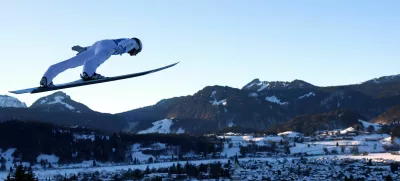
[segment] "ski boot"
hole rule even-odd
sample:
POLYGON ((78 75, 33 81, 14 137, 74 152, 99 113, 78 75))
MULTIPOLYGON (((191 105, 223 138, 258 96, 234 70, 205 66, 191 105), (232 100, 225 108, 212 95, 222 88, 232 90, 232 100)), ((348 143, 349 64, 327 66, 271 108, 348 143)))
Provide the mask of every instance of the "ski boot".
POLYGON ((42 77, 41 81, 40 82, 40 87, 44 88, 49 87, 54 87, 54 86, 53 82, 50 82, 50 84, 47 84, 47 78, 46 77, 42 77))
POLYGON ((99 74, 95 73, 91 76, 89 77, 87 73, 85 72, 84 72, 80 75, 82 80, 85 81, 96 80, 100 79, 104 79, 106 77, 99 74))

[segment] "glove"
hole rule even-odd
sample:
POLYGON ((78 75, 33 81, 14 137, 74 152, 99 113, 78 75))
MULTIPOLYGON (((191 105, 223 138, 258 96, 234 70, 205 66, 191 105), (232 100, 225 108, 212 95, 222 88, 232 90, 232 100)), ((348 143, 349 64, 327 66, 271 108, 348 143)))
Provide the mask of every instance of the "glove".
POLYGON ((116 46, 118 47, 114 48, 114 54, 118 54, 122 55, 124 52, 124 48, 121 46, 116 46))
POLYGON ((78 52, 77 55, 87 50, 87 48, 79 46, 80 45, 76 45, 71 48, 71 49, 78 52))

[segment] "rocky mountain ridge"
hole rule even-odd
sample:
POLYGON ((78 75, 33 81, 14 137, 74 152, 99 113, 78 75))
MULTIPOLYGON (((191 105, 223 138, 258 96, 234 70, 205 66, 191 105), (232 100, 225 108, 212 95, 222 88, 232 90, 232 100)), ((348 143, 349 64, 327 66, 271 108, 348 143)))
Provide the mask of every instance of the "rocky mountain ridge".
MULTIPOLYGON (((247 130, 267 130, 275 125, 286 123, 302 115, 318 115, 339 110, 345 110, 361 116, 366 120, 372 120, 389 109, 400 104, 400 81, 397 75, 377 78, 358 84, 323 87, 316 86, 301 80, 295 80, 290 82, 278 81, 271 82, 254 79, 240 89, 227 86, 207 86, 192 95, 169 98, 160 100, 157 104, 116 114, 107 114, 94 111, 83 104, 73 100, 68 95, 61 91, 56 92, 48 96, 38 99, 27 109, 7 108, 0 108, 0 120, 5 120, 13 118, 19 118, 42 121, 67 125, 79 125, 111 131, 131 131, 136 132, 161 129, 162 128, 152 128, 157 121, 168 120, 163 122, 162 129, 182 133, 199 134, 224 130, 235 127, 247 130)), ((339 123, 340 127, 348 123, 339 123)))

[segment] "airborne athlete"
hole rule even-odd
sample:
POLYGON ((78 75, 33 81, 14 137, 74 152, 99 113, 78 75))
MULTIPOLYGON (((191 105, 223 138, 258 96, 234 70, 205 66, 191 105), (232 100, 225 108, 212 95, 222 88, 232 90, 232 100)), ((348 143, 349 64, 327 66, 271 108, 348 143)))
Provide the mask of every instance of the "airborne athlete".
POLYGON ((51 65, 47 70, 41 79, 40 83, 40 87, 50 87, 54 86, 53 79, 59 74, 64 71, 68 69, 75 68, 83 65, 83 71, 80 76, 83 81, 102 79, 106 77, 96 73, 96 69, 113 55, 121 55, 127 53, 131 56, 135 56, 142 51, 142 42, 137 38, 122 38, 120 39, 110 39, 100 40, 96 42, 91 46, 86 47, 82 47, 78 45, 71 48, 79 53, 73 57, 58 63, 51 65))

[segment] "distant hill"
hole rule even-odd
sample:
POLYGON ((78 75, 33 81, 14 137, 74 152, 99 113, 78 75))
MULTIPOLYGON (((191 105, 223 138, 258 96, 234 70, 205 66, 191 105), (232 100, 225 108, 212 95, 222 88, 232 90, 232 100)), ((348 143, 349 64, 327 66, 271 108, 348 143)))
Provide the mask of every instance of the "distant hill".
POLYGON ((396 123, 400 124, 400 104, 399 106, 395 106, 391 108, 375 118, 370 121, 374 123, 387 124, 396 123))

